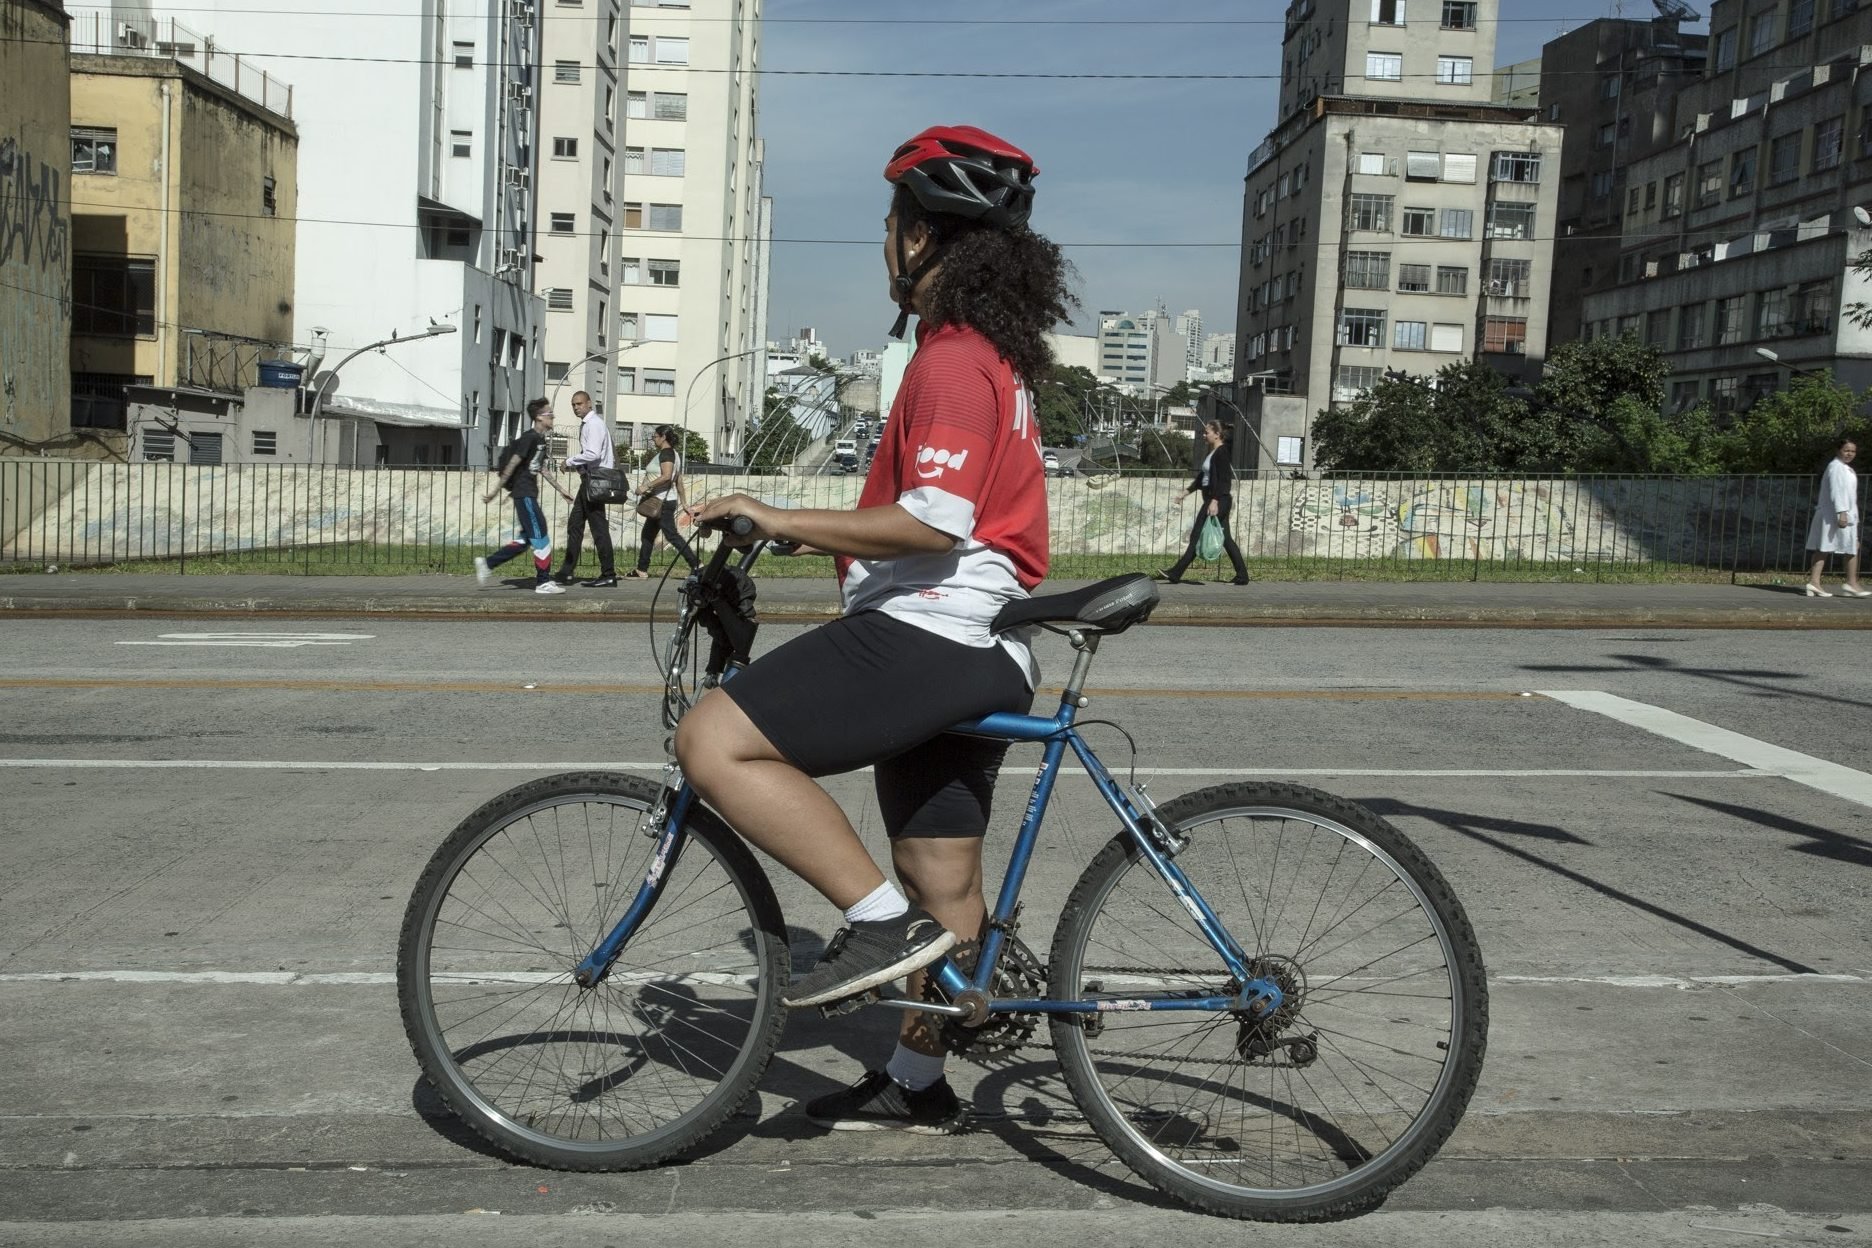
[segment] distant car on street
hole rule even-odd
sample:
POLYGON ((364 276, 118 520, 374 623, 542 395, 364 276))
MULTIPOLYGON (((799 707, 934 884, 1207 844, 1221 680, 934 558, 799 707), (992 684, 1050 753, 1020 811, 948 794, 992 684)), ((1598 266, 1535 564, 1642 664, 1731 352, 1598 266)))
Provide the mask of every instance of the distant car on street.
POLYGON ((1063 467, 1057 453, 1049 450, 1043 452, 1043 470, 1045 475, 1055 477, 1064 477, 1073 475, 1071 469, 1063 467))

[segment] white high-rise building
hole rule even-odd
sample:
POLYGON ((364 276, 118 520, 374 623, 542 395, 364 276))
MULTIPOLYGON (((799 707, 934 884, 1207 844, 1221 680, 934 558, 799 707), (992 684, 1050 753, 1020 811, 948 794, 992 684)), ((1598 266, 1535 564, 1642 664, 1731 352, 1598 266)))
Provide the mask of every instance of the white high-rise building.
POLYGON ((666 423, 692 430, 707 442, 714 460, 737 458, 747 424, 760 414, 765 379, 766 297, 772 203, 762 196, 762 146, 755 133, 760 0, 635 0, 622 11, 624 70, 618 125, 616 306, 612 309, 617 347, 611 411, 621 438, 644 446, 651 428, 666 423))
MULTIPOLYGON (((373 11, 365 19, 348 10, 321 11, 298 0, 197 0, 186 10, 190 24, 228 53, 294 53, 292 114, 298 131, 298 187, 294 324, 302 334, 324 329, 322 369, 343 368, 324 410, 439 431, 432 462, 484 464, 519 425, 527 398, 540 393, 542 304, 531 286, 540 17, 533 0, 501 0, 458 10, 431 6, 373 11), (405 341, 346 357, 394 335, 405 341), (457 333, 424 337, 438 325, 455 325, 457 333)), ((115 32, 166 16, 159 5, 121 3, 71 7, 104 14, 115 32)))
POLYGON ((540 129, 537 175, 540 216, 533 281, 545 300, 544 380, 563 420, 571 414, 563 399, 568 390, 587 390, 600 411, 611 412, 612 374, 620 347, 614 315, 619 283, 651 281, 659 274, 636 259, 628 272, 619 264, 617 191, 622 0, 599 0, 595 5, 554 3, 543 14, 541 25, 542 71, 537 100, 540 129))
POLYGON ((1108 379, 1129 393, 1143 395, 1157 389, 1169 389, 1185 378, 1185 341, 1176 334, 1168 314, 1157 308, 1136 316, 1117 311, 1099 311, 1097 375, 1108 379))
POLYGON ((1173 330, 1186 344, 1185 359, 1186 369, 1200 369, 1203 365, 1202 347, 1204 338, 1202 316, 1199 310, 1189 309, 1173 319, 1173 330))

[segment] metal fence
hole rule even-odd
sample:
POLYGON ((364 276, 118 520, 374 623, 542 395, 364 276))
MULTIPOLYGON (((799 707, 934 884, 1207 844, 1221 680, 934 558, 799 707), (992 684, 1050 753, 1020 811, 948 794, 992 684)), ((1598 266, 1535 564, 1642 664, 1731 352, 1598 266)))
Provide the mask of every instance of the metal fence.
MULTIPOLYGON (((1231 531, 1252 565, 1309 577, 1350 576, 1383 564, 1389 575, 1414 579, 1667 568, 1729 573, 1798 571, 1819 482, 1815 476, 1434 478, 1374 475, 1237 480, 1231 531)), ((514 531, 507 499, 483 502, 490 477, 460 468, 351 468, 316 465, 122 463, 0 458, 0 564, 28 567, 159 563, 185 571, 374 572, 458 571, 514 531)), ((1182 551, 1201 508, 1182 473, 1130 473, 1048 479, 1053 572, 1061 577, 1093 577, 1164 566, 1182 551)), ((762 475, 699 469, 690 477, 692 497, 738 490, 787 506, 853 508, 863 481, 856 477, 762 475)), ((546 487, 540 500, 556 533, 563 533, 566 503, 546 487)), ((620 544, 636 539, 637 520, 624 510, 620 544)))

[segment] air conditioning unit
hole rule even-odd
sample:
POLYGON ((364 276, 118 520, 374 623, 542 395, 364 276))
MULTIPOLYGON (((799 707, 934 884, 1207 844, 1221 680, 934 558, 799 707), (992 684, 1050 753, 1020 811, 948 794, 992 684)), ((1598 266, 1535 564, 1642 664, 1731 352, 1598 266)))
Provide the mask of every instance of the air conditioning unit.
POLYGON ((509 97, 515 101, 523 103, 530 103, 532 96, 532 88, 529 84, 515 82, 509 84, 508 91, 509 97))
POLYGON ((128 21, 120 24, 118 31, 118 41, 121 46, 138 49, 145 47, 147 43, 147 36, 140 30, 128 21))
POLYGON ((506 185, 519 188, 526 188, 530 183, 530 174, 526 168, 517 166, 508 166, 503 169, 503 180, 506 185))

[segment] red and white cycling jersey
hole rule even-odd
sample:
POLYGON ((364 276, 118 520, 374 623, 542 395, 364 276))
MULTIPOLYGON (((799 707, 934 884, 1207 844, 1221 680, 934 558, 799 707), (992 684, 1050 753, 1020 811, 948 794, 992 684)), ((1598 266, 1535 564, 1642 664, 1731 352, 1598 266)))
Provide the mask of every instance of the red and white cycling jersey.
POLYGON ((1002 645, 1037 680, 1025 633, 994 638, 988 627, 1006 601, 1025 597, 1046 575, 1049 555, 1048 517, 1040 431, 1030 391, 985 336, 967 326, 918 327, 918 348, 906 371, 858 503, 861 508, 895 504, 956 541, 952 551, 887 560, 837 560, 847 615, 871 608, 970 646, 1002 645))

